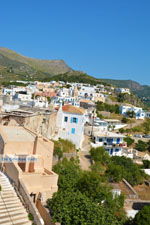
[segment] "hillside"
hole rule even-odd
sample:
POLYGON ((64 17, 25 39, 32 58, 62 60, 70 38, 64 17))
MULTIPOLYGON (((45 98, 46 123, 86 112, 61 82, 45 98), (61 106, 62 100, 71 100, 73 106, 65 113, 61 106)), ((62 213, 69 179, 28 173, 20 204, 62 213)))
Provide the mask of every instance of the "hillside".
POLYGON ((107 84, 112 85, 118 87, 123 87, 130 88, 132 92, 142 99, 145 102, 150 106, 150 86, 141 85, 137 82, 130 80, 124 80, 102 79, 98 79, 88 75, 82 72, 72 70, 63 60, 45 60, 30 58, 19 54, 9 49, 0 47, 0 83, 8 83, 9 81, 22 80, 38 80, 45 81, 56 80, 60 80, 72 82, 78 82, 94 84, 107 84))
POLYGON ((149 105, 150 105, 150 86, 146 85, 142 85, 135 81, 129 80, 121 80, 105 79, 100 79, 104 82, 110 84, 114 85, 113 86, 125 88, 130 88, 132 92, 142 99, 143 101, 149 105))
POLYGON ((36 79, 43 77, 44 78, 62 73, 62 74, 71 71, 71 67, 70 69, 63 60, 43 60, 25 57, 9 49, 0 47, 0 79, 3 81, 13 79, 11 80, 22 79, 27 79, 31 78, 36 79))

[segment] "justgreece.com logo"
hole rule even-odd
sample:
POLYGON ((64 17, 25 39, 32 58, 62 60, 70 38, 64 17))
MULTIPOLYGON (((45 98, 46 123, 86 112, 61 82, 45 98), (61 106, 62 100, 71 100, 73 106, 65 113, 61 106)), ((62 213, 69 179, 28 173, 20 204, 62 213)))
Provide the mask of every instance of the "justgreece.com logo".
POLYGON ((0 163, 6 163, 15 162, 20 163, 33 162, 37 161, 37 158, 33 156, 23 156, 9 155, 0 155, 0 163))

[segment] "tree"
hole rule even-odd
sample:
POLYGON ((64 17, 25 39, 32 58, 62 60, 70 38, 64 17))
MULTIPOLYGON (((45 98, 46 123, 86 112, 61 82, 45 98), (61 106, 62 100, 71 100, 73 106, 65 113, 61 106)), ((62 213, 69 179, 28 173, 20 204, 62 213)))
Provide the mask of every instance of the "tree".
POLYGON ((150 169, 150 160, 143 160, 143 168, 148 169, 150 169))
POLYGON ((127 180, 131 185, 136 185, 142 183, 143 183, 144 179, 146 178, 146 174, 141 170, 139 166, 134 163, 133 162, 130 158, 127 158, 123 156, 122 157, 118 156, 112 156, 111 158, 111 162, 108 166, 107 171, 106 169, 106 174, 109 180, 117 182, 121 181, 123 178, 127 180))
POLYGON ((134 219, 133 220, 133 225, 150 225, 150 205, 146 205, 148 206, 145 206, 136 214, 134 219))
POLYGON ((76 189, 76 186, 79 179, 81 175, 81 170, 79 166, 79 163, 77 159, 73 159, 69 160, 65 158, 62 161, 58 162, 58 164, 54 166, 53 170, 58 174, 59 174, 58 185, 60 189, 65 189, 63 190, 70 189, 76 189))
POLYGON ((53 198, 47 201, 47 205, 49 209, 52 216, 54 222, 59 222, 63 225, 114 225, 118 225, 120 224, 117 220, 115 216, 106 208, 95 203, 79 191, 74 192, 70 190, 69 192, 67 191, 58 191, 58 192, 54 194, 53 198))
POLYGON ((136 115, 134 111, 127 111, 126 114, 129 118, 134 118, 136 115))
POLYGON ((108 164, 110 160, 110 156, 109 155, 103 147, 98 147, 96 148, 91 148, 90 153, 92 160, 95 160, 93 161, 98 162, 102 164, 103 165, 104 165, 108 164))
POLYGON ((144 133, 147 134, 150 132, 150 119, 147 119, 144 123, 143 125, 144 129, 144 133))
POLYGON ((51 102, 51 98, 49 97, 47 97, 48 104, 49 103, 51 102))
POLYGON ((54 156, 58 156, 59 161, 63 156, 63 152, 60 146, 56 146, 55 148, 54 146, 54 156))
POLYGON ((123 123, 128 123, 129 119, 125 117, 123 117, 121 121, 123 123))
POLYGON ((101 177, 96 173, 92 171, 84 171, 82 175, 78 182, 78 185, 77 185, 80 192, 84 194, 91 199, 96 202, 101 203, 101 201, 106 200, 110 198, 112 199, 112 197, 111 188, 107 185, 103 183, 101 177))
POLYGON ((127 143, 128 148, 130 146, 134 143, 134 139, 133 139, 129 137, 125 137, 124 139, 125 143, 126 141, 127 143))
POLYGON ((142 152, 146 151, 148 146, 147 147, 147 143, 141 140, 138 140, 138 143, 136 143, 135 148, 136 149, 139 151, 143 151, 142 152))
POLYGON ((147 149, 150 153, 150 139, 147 143, 147 149))
POLYGON ((112 182, 117 182, 121 181, 124 177, 124 170, 122 166, 118 165, 116 165, 112 163, 112 164, 109 165, 107 170, 106 171, 106 175, 108 176, 108 180, 112 182))

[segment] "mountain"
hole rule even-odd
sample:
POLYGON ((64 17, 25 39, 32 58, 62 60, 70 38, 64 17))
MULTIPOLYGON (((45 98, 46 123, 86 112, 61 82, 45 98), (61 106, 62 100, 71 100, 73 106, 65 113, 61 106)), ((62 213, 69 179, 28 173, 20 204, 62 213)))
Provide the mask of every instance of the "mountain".
POLYGON ((94 84, 107 84, 112 85, 117 87, 121 87, 130 88, 132 92, 146 102, 150 103, 150 86, 146 85, 142 85, 135 81, 129 80, 122 80, 104 79, 100 79, 90 76, 85 73, 71 69, 63 60, 44 60, 26 57, 19 54, 11 50, 6 48, 0 47, 0 83, 9 83, 10 81, 21 80, 39 80, 43 81, 56 80, 61 80, 73 82, 78 82, 94 84))
POLYGON ((36 79, 43 77, 44 78, 59 74, 62 74, 73 70, 62 60, 44 60, 31 58, 23 56, 13 51, 6 48, 0 47, 0 80, 4 81, 5 80, 11 80, 9 79, 15 80, 20 78, 21 79, 27 79, 31 78, 36 79))

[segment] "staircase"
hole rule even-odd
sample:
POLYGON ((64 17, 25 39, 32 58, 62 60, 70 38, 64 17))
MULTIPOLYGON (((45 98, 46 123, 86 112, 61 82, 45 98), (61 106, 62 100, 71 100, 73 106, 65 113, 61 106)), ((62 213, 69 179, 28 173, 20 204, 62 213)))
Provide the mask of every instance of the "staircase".
POLYGON ((0 173, 0 184, 1 188, 0 195, 0 225, 31 225, 32 223, 28 218, 28 214, 26 210, 22 204, 14 189, 10 183, 8 178, 1 172, 0 173))

